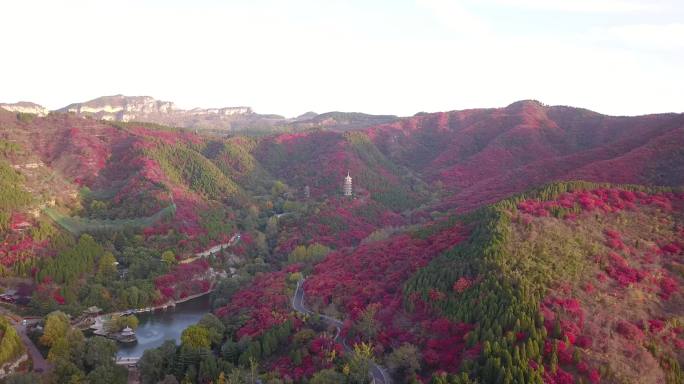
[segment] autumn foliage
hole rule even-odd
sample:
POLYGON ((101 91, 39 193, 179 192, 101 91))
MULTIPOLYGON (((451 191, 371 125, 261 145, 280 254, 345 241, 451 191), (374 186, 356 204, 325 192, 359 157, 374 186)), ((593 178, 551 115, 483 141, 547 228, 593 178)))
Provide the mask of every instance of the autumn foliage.
POLYGON ((182 299, 188 296, 208 291, 210 288, 210 279, 207 275, 209 265, 205 260, 201 259, 191 263, 176 265, 170 273, 156 277, 154 281, 156 287, 163 296, 162 302, 172 299, 182 299))
POLYGON ((281 324, 291 318, 291 309, 290 305, 291 295, 287 288, 286 279, 289 273, 297 271, 297 267, 293 266, 284 271, 264 273, 256 277, 250 284, 233 295, 229 304, 216 310, 216 315, 222 318, 228 317, 243 316, 248 320, 236 331, 238 339, 244 336, 257 336, 276 325, 281 324))

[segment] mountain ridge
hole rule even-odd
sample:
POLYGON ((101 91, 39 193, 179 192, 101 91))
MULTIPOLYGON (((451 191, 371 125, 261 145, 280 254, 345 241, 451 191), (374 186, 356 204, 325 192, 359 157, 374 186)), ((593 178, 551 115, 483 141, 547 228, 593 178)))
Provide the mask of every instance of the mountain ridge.
MULTIPOLYGON (((308 114, 305 119, 349 121, 333 129, 321 123, 305 129, 257 135, 176 128, 151 123, 106 121, 60 112, 43 116, 0 110, 0 262, 5 274, 31 283, 29 312, 42 315, 59 309, 75 316, 91 305, 109 312, 159 305, 214 289, 212 312, 231 327, 218 331, 207 355, 236 367, 257 359, 260 371, 299 383, 325 372, 343 375, 345 363, 353 366, 357 351, 346 357, 321 325, 295 316, 289 303, 294 283, 305 275, 306 306, 343 321, 341 341, 367 346, 366 357, 381 359, 395 381, 407 378, 444 383, 558 383, 583 382, 614 384, 637 381, 641 372, 649 372, 643 382, 680 384, 684 346, 683 307, 684 265, 682 214, 684 207, 684 114, 613 117, 577 108, 548 106, 527 99, 504 107, 423 114, 347 131, 361 114, 308 114), (196 255, 232 242, 230 249, 203 260, 196 255), (349 171, 353 180, 352 197, 342 195, 342 182, 349 171), (129 279, 110 267, 116 261, 128 269, 129 279), (609 343, 608 355, 593 340, 609 343), (289 344, 289 334, 301 341, 289 344)), ((152 351, 140 360, 150 384, 162 380, 147 370, 152 351)), ((361 367, 348 369, 361 382, 368 372, 361 367)), ((197 369, 191 362, 181 362, 183 370, 197 369)), ((186 347, 165 348, 176 355, 186 347)))
POLYGON ((34 114, 44 116, 51 112, 62 113, 72 113, 79 117, 110 121, 152 123, 217 133, 245 132, 270 133, 326 129, 336 131, 361 130, 372 127, 412 119, 426 118, 441 113, 453 115, 458 112, 462 114, 476 114, 480 112, 502 110, 524 113, 531 117, 536 113, 542 113, 547 110, 560 114, 568 110, 574 111, 589 115, 617 118, 624 118, 644 116, 656 116, 679 115, 675 113, 658 113, 634 116, 611 116, 592 111, 587 109, 561 105, 551 106, 536 100, 529 99, 516 101, 504 107, 496 108, 474 108, 441 112, 419 112, 412 116, 376 115, 359 112, 346 112, 332 111, 323 113, 307 112, 297 117, 289 118, 273 114, 260 114, 245 106, 182 109, 170 101, 159 100, 149 96, 127 96, 119 94, 110 96, 102 96, 88 101, 72 103, 64 107, 51 111, 40 105, 32 102, 0 103, 0 108, 13 112, 34 114))
POLYGON ((80 117, 100 120, 122 122, 139 122, 152 123, 198 130, 213 131, 220 133, 243 131, 272 132, 321 128, 345 131, 364 128, 373 125, 396 120, 397 116, 387 115, 374 115, 355 112, 330 112, 319 114, 308 112, 297 117, 289 118, 274 114, 259 114, 254 112, 251 107, 244 106, 209 108, 199 108, 183 109, 168 101, 159 100, 149 96, 127 96, 118 94, 110 96, 101 96, 88 101, 72 103, 64 107, 51 111, 35 103, 23 102, 11 104, 0 104, 0 108, 13 112, 31 113, 44 116, 51 112, 62 113, 70 113, 80 117))

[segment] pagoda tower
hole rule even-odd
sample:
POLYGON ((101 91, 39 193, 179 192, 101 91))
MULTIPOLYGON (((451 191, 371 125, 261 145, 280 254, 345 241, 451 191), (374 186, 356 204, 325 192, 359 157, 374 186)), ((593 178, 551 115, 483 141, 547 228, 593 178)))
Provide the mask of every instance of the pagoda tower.
POLYGON ((352 196, 352 179, 348 170, 348 173, 344 180, 343 191, 344 196, 352 196))

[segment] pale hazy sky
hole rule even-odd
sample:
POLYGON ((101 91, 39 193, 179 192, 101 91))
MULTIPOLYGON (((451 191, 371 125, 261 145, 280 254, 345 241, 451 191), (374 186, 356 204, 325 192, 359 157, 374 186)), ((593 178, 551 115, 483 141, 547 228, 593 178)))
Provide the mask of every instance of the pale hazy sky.
POLYGON ((581 106, 605 113, 630 115, 659 112, 684 112, 684 0, 298 0, 224 0, 128 0, 108 1, 86 0, 20 0, 2 2, 0 33, 2 44, 0 102, 34 101, 53 109, 106 94, 147 95, 176 102, 181 108, 250 105, 258 112, 294 116, 310 110, 320 112, 334 110, 411 115, 417 112, 503 106, 520 99, 537 99, 545 103, 581 106))

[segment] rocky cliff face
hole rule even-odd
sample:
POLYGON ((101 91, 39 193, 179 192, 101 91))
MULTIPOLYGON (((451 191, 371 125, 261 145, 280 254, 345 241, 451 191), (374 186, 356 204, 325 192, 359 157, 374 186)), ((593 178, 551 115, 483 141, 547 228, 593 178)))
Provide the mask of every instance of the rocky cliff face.
POLYGON ((74 103, 57 111, 62 112, 73 113, 79 115, 93 115, 101 119, 108 120, 124 120, 123 117, 156 113, 167 113, 175 109, 173 103, 164 101, 159 101, 149 96, 129 97, 121 95, 101 97, 84 103, 74 103))
POLYGON ((331 112, 320 115, 310 112, 296 118, 288 119, 278 115, 257 114, 251 108, 242 106, 238 107, 180 109, 171 102, 157 100, 148 96, 132 96, 117 95, 101 97, 82 103, 75 103, 58 110, 57 112, 70 113, 83 117, 90 117, 101 120, 126 122, 133 121, 147 122, 199 130, 224 131, 258 131, 263 132, 286 131, 298 131, 319 128, 337 131, 361 129, 377 124, 386 123, 396 120, 397 116, 385 116, 357 113, 331 112))
POLYGON ((260 119, 260 115, 256 114, 248 107, 209 108, 211 109, 196 108, 189 110, 180 109, 171 102, 158 100, 148 96, 132 96, 116 95, 102 97, 81 103, 75 103, 58 110, 58 112, 71 113, 84 117, 91 117, 102 120, 127 122, 132 121, 150 122, 181 127, 199 129, 235 130, 238 121, 260 119))
POLYGON ((49 113, 48 109, 40 105, 34 103, 28 102, 20 102, 16 103, 7 104, 3 103, 0 103, 0 108, 11 112, 22 113, 27 113, 34 114, 40 116, 45 116, 49 113))
MULTIPOLYGON (((228 132, 245 131, 265 133, 300 131, 315 129, 322 129, 334 131, 342 131, 363 129, 374 125, 393 122, 398 117, 387 115, 374 115, 352 112, 330 112, 319 115, 311 111, 295 118, 286 118, 280 115, 255 113, 250 107, 242 106, 234 107, 181 109, 172 102, 159 100, 149 96, 135 96, 115 95, 101 97, 85 102, 73 103, 54 112, 64 113, 97 120, 128 122, 134 121, 160 124, 169 126, 216 132, 228 132)), ((0 104, 0 108, 17 113, 30 113, 42 116, 46 115, 51 111, 35 103, 21 102, 13 104, 0 104)))

